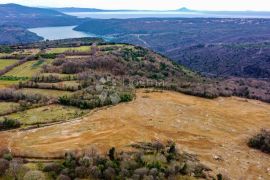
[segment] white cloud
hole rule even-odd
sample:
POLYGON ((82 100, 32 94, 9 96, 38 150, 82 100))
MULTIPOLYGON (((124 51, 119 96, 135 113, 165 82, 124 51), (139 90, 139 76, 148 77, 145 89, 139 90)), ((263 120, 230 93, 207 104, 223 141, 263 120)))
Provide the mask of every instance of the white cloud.
POLYGON ((270 11, 270 0, 0 0, 0 3, 17 3, 25 5, 34 6, 39 6, 62 7, 86 7, 90 8, 113 9, 156 9, 154 10, 177 9, 183 7, 187 7, 191 9, 206 10, 259 10, 270 11))

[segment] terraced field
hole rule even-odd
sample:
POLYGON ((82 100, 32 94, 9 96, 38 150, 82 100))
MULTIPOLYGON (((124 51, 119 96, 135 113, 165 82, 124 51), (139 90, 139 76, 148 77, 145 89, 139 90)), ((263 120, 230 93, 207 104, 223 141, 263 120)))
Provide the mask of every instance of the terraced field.
POLYGON ((0 70, 2 70, 8 66, 9 66, 17 62, 18 60, 4 59, 0 59, 0 70))
POLYGON ((42 65, 47 64, 45 63, 50 63, 50 60, 47 60, 43 62, 35 61, 30 61, 26 62, 23 64, 12 69, 12 70, 5 74, 7 76, 25 77, 31 77, 36 74, 40 72, 42 65))
POLYGON ((20 81, 12 81, 4 80, 0 80, 0 88, 6 88, 11 86, 14 85, 18 84, 20 81))
POLYGON ((18 103, 8 102, 0 102, 0 115, 2 115, 12 111, 13 110, 19 107, 19 104, 18 103))
MULTIPOLYGON (((81 116, 88 112, 87 110, 81 110, 77 108, 61 106, 62 105, 52 105, 48 106, 45 106, 37 108, 30 109, 25 111, 11 114, 5 117, 16 119, 20 121, 25 126, 29 125, 53 123, 54 122, 65 121, 73 119, 81 116)), ((0 120, 4 119, 0 116, 0 120)))
POLYGON ((126 104, 122 104, 93 112, 79 120, 43 128, 15 133, 0 133, 1 141, 2 146, 9 141, 9 145, 13 152, 22 155, 41 157, 54 157, 70 150, 86 149, 94 145, 101 150, 107 149, 112 146, 122 149, 129 149, 127 145, 137 141, 150 141, 154 139, 165 140, 174 140, 180 149, 197 154, 203 163, 211 167, 214 173, 220 173, 227 174, 234 179, 255 179, 259 177, 266 179, 269 177, 270 173, 268 169, 270 165, 270 156, 259 151, 250 149, 246 144, 248 138, 264 127, 270 127, 269 117, 270 113, 270 108, 269 104, 253 100, 247 100, 235 97, 229 98, 220 98, 212 100, 189 96, 178 93, 168 91, 147 93, 143 90, 139 90, 135 101, 126 104))
POLYGON ((66 91, 55 90, 45 89, 29 88, 24 88, 19 90, 21 92, 22 92, 26 94, 38 94, 50 97, 52 97, 56 98, 61 96, 70 95, 72 94, 72 92, 66 91))
POLYGON ((52 48, 47 50, 46 53, 54 53, 58 54, 63 53, 67 51, 74 51, 85 52, 90 51, 90 46, 81 46, 79 47, 63 48, 52 48))

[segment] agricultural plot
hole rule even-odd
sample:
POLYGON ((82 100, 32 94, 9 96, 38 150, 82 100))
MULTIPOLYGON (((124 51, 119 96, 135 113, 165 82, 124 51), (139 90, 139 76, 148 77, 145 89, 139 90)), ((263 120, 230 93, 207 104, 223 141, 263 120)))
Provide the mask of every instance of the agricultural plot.
POLYGON ((48 89, 44 89, 29 88, 25 88, 18 90, 26 94, 38 94, 46 96, 51 97, 57 98, 61 96, 66 96, 64 95, 68 96, 72 94, 72 93, 68 91, 52 90, 48 89))
POLYGON ((10 55, 7 53, 0 53, 0 58, 10 55))
POLYGON ((30 77, 40 72, 41 71, 41 67, 46 64, 51 62, 51 60, 48 60, 44 61, 29 61, 17 67, 16 67, 4 75, 9 76, 26 77, 30 77))
POLYGON ((6 80, 0 80, 0 89, 3 88, 4 88, 14 85, 18 84, 20 81, 14 81, 8 80, 10 81, 6 80))
POLYGON ((85 52, 90 51, 90 48, 92 47, 88 46, 82 46, 80 47, 64 48, 52 48, 47 50, 46 53, 54 53, 58 54, 63 53, 67 51, 74 51, 85 52))
POLYGON ((6 102, 0 102, 0 115, 1 115, 11 112, 16 109, 19 108, 19 104, 18 103, 6 102))
POLYGON ((53 76, 57 76, 61 78, 70 77, 71 77, 71 79, 75 76, 71 74, 67 74, 53 73, 42 73, 43 76, 48 76, 52 75, 53 76))
MULTIPOLYGON (((19 120, 23 125, 31 125, 49 123, 61 121, 65 121, 79 117, 80 117, 90 111, 86 110, 81 110, 77 108, 73 107, 69 107, 58 105, 52 105, 48 106, 45 106, 37 108, 31 109, 25 111, 12 114, 11 114, 7 116, 6 117, 19 120)), ((2 117, 0 119, 1 120, 4 118, 2 117)))
MULTIPOLYGON (((0 59, 0 70, 2 70, 7 67, 17 62, 19 60, 14 60, 6 59, 8 60, 4 59, 0 59)), ((1 57, 1 53, 0 55, 1 57)))

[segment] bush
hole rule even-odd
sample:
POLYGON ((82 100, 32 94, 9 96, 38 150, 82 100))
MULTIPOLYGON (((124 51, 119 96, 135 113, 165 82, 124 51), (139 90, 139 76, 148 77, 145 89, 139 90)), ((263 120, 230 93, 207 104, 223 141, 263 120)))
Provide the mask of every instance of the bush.
POLYGON ((44 174, 40 171, 28 171, 25 175, 23 179, 24 180, 45 180, 46 179, 44 174))
POLYGON ((0 130, 6 130, 18 128, 22 125, 21 124, 18 120, 13 119, 9 119, 5 117, 3 122, 0 122, 0 130))
POLYGON ((3 155, 3 158, 9 161, 10 161, 14 158, 13 157, 11 153, 7 153, 3 155))
POLYGON ((44 173, 45 172, 55 172, 57 174, 61 172, 62 168, 60 164, 52 163, 48 164, 43 168, 44 173))
POLYGON ((261 150, 261 151, 266 153, 270 153, 270 130, 266 130, 262 129, 260 133, 256 135, 249 140, 248 145, 249 147, 254 148, 261 150))
POLYGON ((76 167, 75 170, 75 176, 81 178, 86 178, 90 176, 90 169, 87 168, 82 166, 78 166, 80 167, 76 167))
POLYGON ((9 168, 9 161, 5 159, 0 159, 0 176, 3 176, 8 168, 9 168))
POLYGON ((41 58, 50 59, 54 59, 58 56, 57 55, 56 53, 47 53, 45 54, 41 54, 40 56, 41 58))
POLYGON ((59 175, 57 178, 57 180, 71 180, 71 178, 65 175, 59 175))
POLYGON ((121 103, 122 102, 128 102, 133 100, 133 95, 130 93, 124 93, 120 94, 121 103))

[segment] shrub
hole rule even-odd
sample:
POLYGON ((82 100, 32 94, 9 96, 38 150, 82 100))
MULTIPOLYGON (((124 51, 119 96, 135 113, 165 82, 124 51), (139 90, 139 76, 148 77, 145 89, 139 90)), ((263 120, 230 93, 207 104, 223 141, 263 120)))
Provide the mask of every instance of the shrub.
POLYGON ((45 180, 46 179, 44 174, 40 171, 28 171, 25 175, 23 179, 24 180, 45 180))
POLYGON ((71 178, 65 175, 62 175, 62 174, 58 176, 57 179, 58 180, 71 180, 71 178))
POLYGON ((109 155, 110 160, 113 160, 111 161, 115 160, 115 149, 113 146, 109 151, 108 157, 109 155))
POLYGON ((12 176, 15 179, 23 179, 23 178, 25 175, 29 170, 26 166, 23 165, 23 159, 12 159, 14 160, 10 161, 10 166, 8 171, 8 175, 12 176))
POLYGON ((49 59, 54 59, 58 56, 57 55, 56 53, 47 53, 45 54, 40 54, 41 59, 42 58, 49 59))
POLYGON ((22 125, 21 124, 18 120, 13 119, 9 119, 5 117, 3 122, 0 122, 0 130, 6 130, 18 128, 22 125))
POLYGON ((116 174, 115 170, 113 168, 109 167, 104 171, 105 180, 106 179, 114 179, 116 174))
POLYGON ((5 159, 0 159, 0 176, 3 176, 8 168, 9 168, 9 161, 5 159))
POLYGON ((270 130, 266 130, 262 129, 260 133, 251 138, 248 143, 248 146, 254 148, 261 150, 261 151, 266 153, 270 153, 270 130))
POLYGON ((50 163, 46 165, 45 166, 43 169, 44 172, 55 172, 57 174, 61 172, 62 168, 60 164, 52 163, 50 163))
POLYGON ((77 167, 75 169, 75 176, 81 178, 87 178, 90 174, 90 170, 88 168, 81 166, 77 167))
POLYGON ((7 153, 3 155, 3 158, 9 161, 10 161, 14 158, 13 157, 11 153, 7 153))
POLYGON ((121 103, 122 102, 128 102, 133 100, 133 95, 130 93, 124 93, 120 94, 121 103))
POLYGON ((134 175, 135 174, 140 176, 140 178, 143 178, 143 176, 147 175, 149 171, 149 169, 148 168, 142 167, 142 168, 137 169, 134 171, 134 175))

